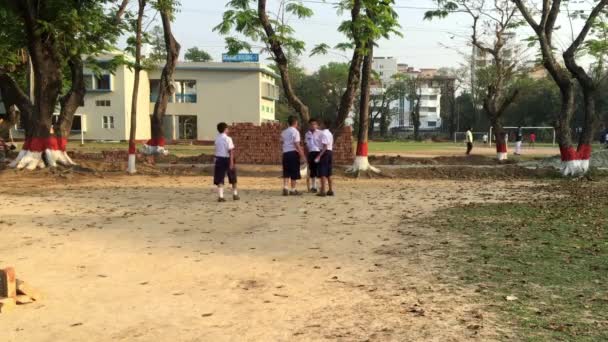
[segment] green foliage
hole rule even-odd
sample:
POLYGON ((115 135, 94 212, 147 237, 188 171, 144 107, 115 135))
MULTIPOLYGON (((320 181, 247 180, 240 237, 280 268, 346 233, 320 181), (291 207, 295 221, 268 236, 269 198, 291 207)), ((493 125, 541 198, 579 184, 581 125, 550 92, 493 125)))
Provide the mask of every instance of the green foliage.
MULTIPOLYGON (((112 51, 115 47, 118 40, 126 25, 115 20, 115 6, 118 0, 84 0, 80 1, 64 0, 48 0, 43 3, 37 19, 37 35, 45 37, 54 43, 53 47, 64 71, 64 91, 70 87, 71 81, 68 70, 68 62, 70 58, 88 57, 112 51)), ((11 71, 11 66, 18 64, 21 55, 20 51, 26 50, 28 46, 24 23, 20 15, 4 5, 0 7, 0 19, 5 27, 0 33, 0 52, 3 56, 1 69, 11 71)), ((23 76, 18 73, 9 72, 16 80, 23 76)), ((116 64, 106 63, 106 67, 110 68, 116 64)), ((95 68, 95 64, 90 65, 95 68)))
POLYGON ((226 43, 229 54, 235 54, 244 50, 251 51, 251 43, 248 41, 263 43, 268 51, 272 41, 279 42, 285 49, 290 50, 299 55, 305 50, 305 43, 294 37, 294 29, 283 19, 292 15, 301 19, 311 17, 313 14, 312 10, 304 6, 303 2, 298 0, 286 0, 282 2, 283 6, 279 9, 279 13, 275 16, 269 16, 269 21, 274 31, 274 36, 269 37, 264 30, 259 17, 255 0, 230 0, 226 6, 229 9, 224 12, 222 22, 213 29, 223 35, 230 35, 236 32, 239 36, 234 35, 226 37, 226 43), (238 38, 242 35, 245 39, 238 38))
POLYGON ((185 59, 186 61, 195 62, 207 62, 212 61, 212 58, 210 54, 203 50, 196 47, 192 47, 187 50, 185 54, 185 59))
POLYGON ((157 64, 161 63, 166 60, 167 53, 164 38, 164 34, 162 26, 154 26, 149 33, 144 34, 144 39, 151 49, 150 53, 145 57, 149 62, 153 64, 157 64))

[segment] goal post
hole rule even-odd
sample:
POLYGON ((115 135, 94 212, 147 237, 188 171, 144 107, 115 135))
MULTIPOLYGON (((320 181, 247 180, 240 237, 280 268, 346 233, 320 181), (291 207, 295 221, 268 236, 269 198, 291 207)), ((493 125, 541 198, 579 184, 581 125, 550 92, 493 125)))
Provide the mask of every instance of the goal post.
MULTIPOLYGON (((556 131, 554 127, 547 126, 543 126, 535 127, 529 126, 523 127, 522 125, 521 129, 524 131, 527 131, 531 133, 534 132, 538 135, 541 135, 536 131, 547 130, 551 131, 550 138, 552 142, 552 145, 555 146, 556 144, 556 131)), ((493 127, 490 127, 489 135, 490 139, 490 147, 495 139, 493 135, 493 127)), ((503 127, 504 130, 516 130, 520 128, 521 127, 503 127)))

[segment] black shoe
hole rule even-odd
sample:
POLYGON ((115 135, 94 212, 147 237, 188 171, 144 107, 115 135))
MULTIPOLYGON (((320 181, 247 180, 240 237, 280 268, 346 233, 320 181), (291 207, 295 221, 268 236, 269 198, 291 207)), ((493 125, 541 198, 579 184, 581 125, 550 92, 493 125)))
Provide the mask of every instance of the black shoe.
POLYGON ((294 190, 290 192, 289 195, 292 196, 301 196, 302 194, 302 193, 296 190, 294 190))
POLYGON ((236 201, 240 200, 240 199, 239 195, 233 195, 233 200, 236 201))
POLYGON ((321 197, 326 197, 327 195, 326 193, 320 192, 316 194, 316 196, 321 197))
POLYGON ((327 196, 334 196, 334 192, 330 190, 330 191, 327 192, 327 196))
POLYGON ((311 193, 316 193, 319 191, 315 188, 312 188, 308 191, 311 193))
POLYGON ((219 199, 218 197, 218 202, 226 202, 225 198, 221 197, 219 199))
POLYGON ((287 189, 283 189, 282 195, 284 196, 288 196, 289 195, 289 191, 287 189))

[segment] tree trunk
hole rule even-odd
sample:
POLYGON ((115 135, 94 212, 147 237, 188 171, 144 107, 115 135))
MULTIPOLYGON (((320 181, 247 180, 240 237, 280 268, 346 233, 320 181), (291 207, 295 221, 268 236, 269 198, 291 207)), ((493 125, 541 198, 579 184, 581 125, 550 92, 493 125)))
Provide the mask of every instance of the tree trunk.
POLYGON ((332 131, 334 135, 334 139, 337 140, 342 133, 347 118, 351 111, 355 97, 357 89, 359 85, 361 74, 361 69, 364 57, 361 52, 363 45, 360 29, 358 23, 361 16, 362 0, 354 0, 352 9, 351 10, 351 33, 355 44, 352 58, 351 58, 346 88, 343 93, 341 98, 336 120, 333 124, 332 131))
POLYGON ((289 74, 289 62, 283 49, 281 41, 277 38, 276 33, 268 16, 267 11, 267 0, 258 0, 258 17, 267 37, 269 41, 268 45, 273 57, 279 71, 284 92, 289 104, 300 116, 302 129, 307 125, 310 118, 309 108, 301 100, 296 94, 293 88, 289 74))
POLYGON ((167 53, 166 62, 161 74, 159 85, 158 96, 151 119, 151 138, 144 146, 143 152, 150 155, 165 155, 169 153, 165 148, 165 140, 163 123, 166 112, 169 99, 174 93, 175 89, 173 76, 178 60, 180 49, 180 45, 173 36, 171 26, 171 9, 160 12, 163 27, 165 44, 167 53))
POLYGON ((367 171, 379 172, 379 170, 371 166, 368 159, 368 135, 369 125, 370 97, 370 84, 373 60, 373 41, 369 41, 367 46, 368 52, 364 59, 362 64, 361 83, 361 90, 359 106, 359 125, 357 141, 356 157, 353 166, 348 170, 351 172, 356 173, 357 177, 361 172, 369 172, 367 171))
POLYGON ((387 137, 388 133, 388 128, 389 124, 388 113, 390 110, 390 108, 383 108, 381 113, 380 120, 380 135, 383 137, 387 137))
POLYGON ((132 95, 129 142, 128 153, 128 164, 127 171, 130 175, 136 173, 136 143, 137 121, 137 112, 139 91, 141 67, 141 57, 142 35, 142 25, 146 4, 146 0, 139 0, 138 14, 136 24, 135 55, 134 78, 133 92, 132 95))
POLYGON ((418 141, 420 140, 419 131, 421 125, 420 116, 421 96, 417 95, 415 99, 416 103, 412 111, 411 115, 414 132, 414 140, 418 141))
POLYGON ((497 160, 502 161, 508 159, 508 149, 507 142, 504 129, 502 124, 502 120, 498 117, 496 115, 492 115, 488 114, 493 130, 495 140, 496 144, 497 160))

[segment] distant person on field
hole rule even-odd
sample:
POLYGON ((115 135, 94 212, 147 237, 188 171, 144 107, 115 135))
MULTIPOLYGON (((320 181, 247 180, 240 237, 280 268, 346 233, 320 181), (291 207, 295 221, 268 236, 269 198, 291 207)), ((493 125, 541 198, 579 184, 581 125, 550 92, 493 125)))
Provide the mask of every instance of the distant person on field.
POLYGON ((329 196, 334 196, 332 177, 333 169, 333 144, 334 140, 333 135, 329 129, 327 122, 323 121, 321 127, 322 129, 318 139, 318 143, 321 147, 320 153, 315 161, 318 165, 318 173, 321 178, 321 190, 317 195, 322 197, 329 196))
POLYGON ((301 160, 306 160, 305 154, 300 144, 301 139, 299 130, 298 129, 298 121, 297 117, 292 115, 288 119, 288 123, 289 127, 283 131, 281 135, 283 156, 282 155, 283 177, 283 196, 298 196, 302 194, 296 190, 297 180, 301 179, 300 166, 301 160))
POLYGON ((237 188, 237 179, 235 162, 234 149, 235 147, 232 140, 228 135, 229 131, 227 123, 222 122, 217 125, 218 134, 215 140, 215 156, 214 179, 214 185, 216 185, 218 189, 218 202, 225 202, 224 195, 224 187, 225 177, 228 176, 229 182, 232 186, 233 192, 233 200, 238 200, 240 199, 237 188))
POLYGON ((473 136, 472 129, 473 128, 469 127, 465 134, 465 140, 467 147, 466 155, 470 155, 471 152, 473 148, 473 136))
POLYGON ((530 139, 529 144, 531 148, 535 147, 536 139, 536 134, 533 132, 532 132, 529 137, 530 139))
POLYGON ((488 143, 488 134, 484 134, 483 137, 483 143, 487 145, 488 143))
POLYGON ((313 193, 317 193, 318 163, 315 161, 319 155, 321 150, 319 143, 321 132, 318 128, 319 128, 319 123, 317 119, 313 118, 309 120, 309 129, 305 135, 305 141, 308 154, 307 158, 308 164, 310 184, 309 191, 313 193))
POLYGON ((522 150, 523 138, 523 130, 521 126, 518 126, 517 130, 515 133, 515 138, 516 144, 515 155, 521 155, 522 150))
POLYGON ((605 134, 605 138, 604 136, 606 148, 608 148, 608 129, 605 134))

